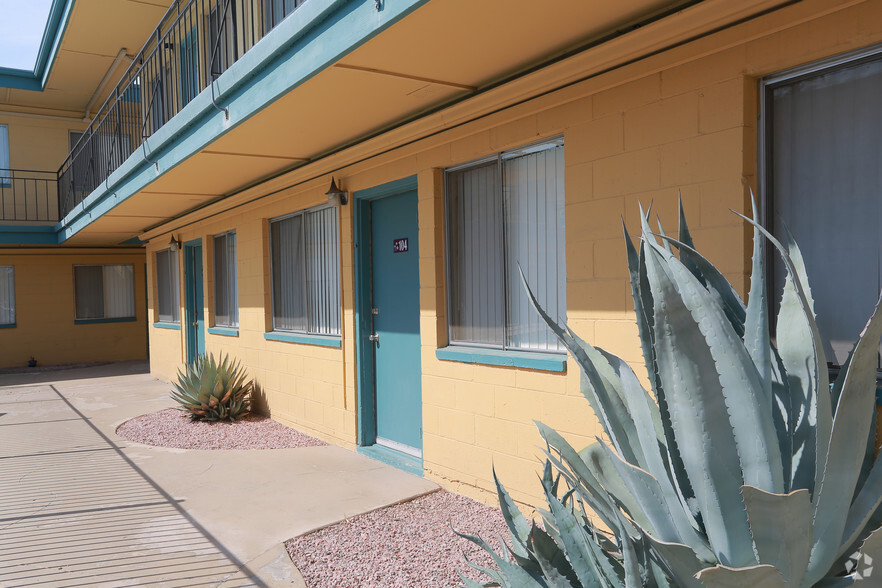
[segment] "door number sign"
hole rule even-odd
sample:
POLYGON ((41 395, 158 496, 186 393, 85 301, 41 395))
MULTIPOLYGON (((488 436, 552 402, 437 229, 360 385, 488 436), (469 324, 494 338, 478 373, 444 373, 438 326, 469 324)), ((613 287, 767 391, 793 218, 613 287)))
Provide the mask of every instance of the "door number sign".
POLYGON ((409 238, 399 238, 393 240, 393 253, 400 253, 407 252, 409 248, 409 238))

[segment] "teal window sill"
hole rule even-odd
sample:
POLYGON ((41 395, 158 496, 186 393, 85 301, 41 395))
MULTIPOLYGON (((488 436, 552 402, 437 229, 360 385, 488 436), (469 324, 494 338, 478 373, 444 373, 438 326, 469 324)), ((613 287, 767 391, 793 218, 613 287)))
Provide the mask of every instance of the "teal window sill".
POLYGON ((109 318, 87 319, 75 319, 75 325, 93 324, 112 323, 130 322, 134 322, 137 320, 136 317, 121 317, 117 318, 109 318))
POLYGON ((297 343, 327 347, 341 348, 342 344, 342 337, 316 335, 292 333, 288 333, 275 331, 264 333, 265 340, 297 343))
POLYGON ((207 330, 209 334, 220 335, 224 336, 237 337, 239 333, 238 328, 230 327, 216 327, 209 327, 207 330))
POLYGON ((567 359, 566 355, 501 350, 459 346, 449 346, 436 350, 436 358, 443 360, 474 364, 522 368, 555 372, 566 372, 567 359))
POLYGON ((0 329, 5 329, 16 328, 16 323, 11 323, 7 324, 0 324, 0 329))
POLYGON ((178 323, 160 322, 156 322, 152 324, 154 328, 169 329, 176 330, 180 330, 180 324, 178 323))

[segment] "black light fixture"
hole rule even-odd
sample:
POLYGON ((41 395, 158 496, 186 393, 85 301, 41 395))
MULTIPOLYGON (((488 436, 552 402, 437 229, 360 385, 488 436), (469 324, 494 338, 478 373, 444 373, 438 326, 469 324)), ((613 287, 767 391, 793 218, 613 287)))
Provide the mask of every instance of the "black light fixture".
POLYGON ((169 249, 171 252, 175 252, 179 250, 179 249, 181 245, 180 239, 176 240, 174 234, 172 234, 169 244, 169 249))
POLYGON ((338 187, 332 175, 332 182, 329 191, 325 193, 328 198, 328 204, 334 206, 346 205, 348 201, 347 192, 338 187))

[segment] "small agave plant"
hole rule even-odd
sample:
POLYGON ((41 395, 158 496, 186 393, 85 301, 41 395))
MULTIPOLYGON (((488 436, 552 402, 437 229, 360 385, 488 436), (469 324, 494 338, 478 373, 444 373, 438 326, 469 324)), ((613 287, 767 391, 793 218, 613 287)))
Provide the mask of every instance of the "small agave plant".
POLYGON ((177 381, 173 383, 174 389, 171 394, 171 398, 180 404, 180 409, 189 413, 193 420, 215 421, 222 420, 236 421, 248 412, 250 403, 250 393, 254 385, 252 381, 246 379, 246 374, 240 363, 229 359, 228 355, 223 355, 218 363, 212 353, 199 357, 179 371, 177 381))
POLYGON ((493 580, 489 585, 544 587, 598 586, 720 587, 840 587, 862 582, 882 587, 882 460, 875 460, 875 395, 882 316, 879 303, 835 381, 830 382, 802 256, 789 232, 782 244, 754 220, 744 217, 754 228, 751 288, 746 306, 719 271, 695 250, 681 206, 678 240, 651 231, 641 210, 642 237, 638 250, 625 232, 633 298, 651 394, 622 359, 587 343, 551 319, 529 293, 534 305, 582 368, 582 389, 608 436, 579 452, 550 427, 536 423, 547 445, 543 485, 549 509, 541 512, 542 527, 527 522, 497 479, 500 506, 512 535, 505 554, 499 556, 481 538, 464 535, 491 552, 498 569, 480 568, 493 580), (773 339, 770 332, 767 286, 763 265, 765 239, 775 247, 787 271, 773 339), (613 533, 612 539, 597 530, 588 517, 589 508, 613 533))

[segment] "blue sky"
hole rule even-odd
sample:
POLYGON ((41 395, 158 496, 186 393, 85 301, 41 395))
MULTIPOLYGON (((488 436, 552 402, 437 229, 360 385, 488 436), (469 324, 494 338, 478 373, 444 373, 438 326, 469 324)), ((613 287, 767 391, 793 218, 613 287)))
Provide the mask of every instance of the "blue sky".
POLYGON ((0 67, 29 70, 33 70, 42 37, 46 26, 51 0, 0 0, 0 67))

